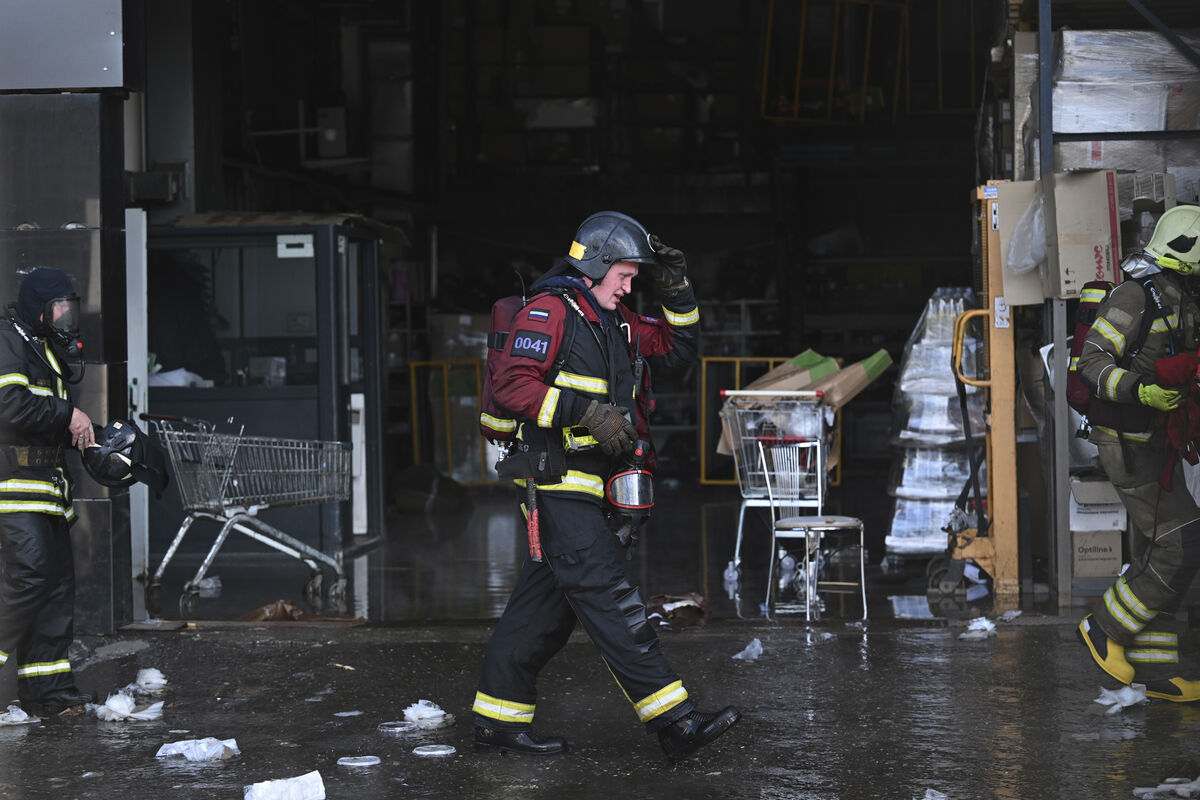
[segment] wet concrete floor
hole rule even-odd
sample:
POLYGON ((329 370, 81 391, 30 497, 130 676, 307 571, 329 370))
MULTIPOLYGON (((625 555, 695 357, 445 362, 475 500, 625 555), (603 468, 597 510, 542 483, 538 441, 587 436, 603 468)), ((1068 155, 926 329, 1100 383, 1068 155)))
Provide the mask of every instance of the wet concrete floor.
MULTIPOLYGON (((902 576, 880 573, 878 552, 872 553, 867 622, 852 595, 826 595, 824 619, 809 624, 795 614, 762 617, 758 604, 765 589, 765 537, 748 533, 743 579, 732 598, 720 575, 731 555, 738 503, 733 495, 661 497, 654 524, 629 568, 645 594, 697 592, 710 606, 707 625, 660 632, 663 650, 702 709, 737 704, 744 719, 718 742, 676 767, 665 762, 654 738, 645 734, 587 638, 578 633, 542 674, 535 730, 568 737, 572 753, 549 759, 480 756, 472 752, 470 709, 484 646, 523 553, 508 495, 477 494, 471 511, 444 515, 397 514, 388 540, 347 558, 352 614, 367 622, 237 623, 236 616, 277 599, 299 600, 306 569, 280 556, 221 556, 211 572, 223 578, 220 595, 202 598, 193 622, 99 636, 82 630, 73 660, 80 686, 104 696, 133 681, 139 668, 158 667, 169 680, 160 721, 109 723, 90 717, 0 729, 0 798, 239 798, 246 784, 320 771, 328 797, 500 798, 538 796, 665 798, 924 798, 931 789, 951 798, 1131 798, 1136 787, 1154 787, 1183 759, 1200 757, 1200 708, 1156 701, 1109 715, 1094 701, 1109 682, 1092 666, 1073 634, 1083 609, 1048 609, 1023 600, 1023 613, 982 640, 960 639, 973 616, 999 617, 987 598, 969 605, 926 601, 923 568, 902 576), (161 744, 206 736, 237 739, 239 757, 200 764, 154 758, 161 744), (420 735, 388 736, 377 730, 422 698, 458 717, 452 726, 420 735), (451 744, 456 754, 435 759, 412 754, 415 746, 451 744), (377 767, 339 767, 339 757, 378 755, 377 767), (732 658, 757 637, 764 651, 755 661, 732 658)), ((197 564, 183 556, 164 582, 164 617, 175 617, 178 588, 197 564)), ((7 670, 0 674, 0 698, 15 695, 7 670)), ((1194 630, 1184 655, 1195 664, 1194 630)))

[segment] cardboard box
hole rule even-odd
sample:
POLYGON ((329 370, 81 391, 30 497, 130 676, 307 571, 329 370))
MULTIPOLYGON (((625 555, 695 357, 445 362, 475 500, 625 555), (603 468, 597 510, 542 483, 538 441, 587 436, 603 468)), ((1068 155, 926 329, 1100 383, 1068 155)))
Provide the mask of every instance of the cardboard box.
POLYGON ((1116 577, 1119 573, 1123 564, 1122 551, 1122 530, 1105 530, 1103 531, 1076 531, 1072 532, 1073 542, 1073 573, 1075 577, 1109 578, 1116 577))
POLYGON ((771 370, 742 388, 746 390, 764 390, 771 389, 789 391, 805 389, 816 381, 838 371, 838 366, 834 358, 823 356, 809 349, 771 370))
POLYGON ((1008 270, 1008 251, 1017 222, 1033 200, 1040 197, 1039 184, 1034 181, 1000 183, 995 187, 997 191, 997 215, 1000 244, 1000 255, 1003 272, 1003 294, 1008 306, 1039 305, 1044 302, 1045 296, 1041 268, 1019 273, 1008 270))
POLYGON ((1070 501, 1070 529, 1075 532, 1124 530, 1127 523, 1127 514, 1115 489, 1108 480, 1084 480, 1078 477, 1072 477, 1070 483, 1071 492, 1070 501))
POLYGON ((1055 174, 1055 199, 1057 228, 1058 270, 1047 274, 1046 288, 1048 296, 1063 298, 1077 298, 1083 285, 1092 280, 1120 281, 1119 266, 1121 255, 1118 197, 1115 172, 1107 170, 1089 173, 1055 174))
POLYGON ((891 356, 885 350, 881 349, 872 355, 860 361, 843 368, 832 374, 817 381, 807 388, 822 392, 824 403, 836 411, 842 407, 883 373, 892 362, 891 356))

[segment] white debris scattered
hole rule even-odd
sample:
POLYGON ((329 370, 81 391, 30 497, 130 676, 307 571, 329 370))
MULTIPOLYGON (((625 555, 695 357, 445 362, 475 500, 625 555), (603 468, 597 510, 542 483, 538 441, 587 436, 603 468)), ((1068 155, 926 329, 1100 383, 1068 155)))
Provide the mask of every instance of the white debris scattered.
POLYGON ((978 617, 969 622, 967 631, 959 635, 959 639, 985 639, 996 635, 995 630, 995 624, 985 617, 978 617))
MULTIPOLYGON (((947 800, 948 796, 940 791, 931 788, 927 789, 921 800, 947 800)), ((915 797, 914 800, 918 800, 915 797)))
POLYGON ((176 756, 181 756, 188 761, 208 761, 229 759, 241 753, 235 739, 220 740, 213 737, 206 737, 201 739, 192 739, 163 744, 156 753, 156 758, 162 758, 176 756))
POLYGON ((447 713, 436 704, 429 700, 421 699, 415 704, 408 706, 404 711, 404 720, 415 723, 420 729, 431 730, 448 726, 454 723, 454 715, 447 713))
POLYGON ((1111 714, 1119 713, 1122 709, 1135 705, 1148 702, 1145 685, 1136 683, 1114 691, 1101 687, 1101 696, 1093 701, 1108 707, 1106 713, 1111 714))
POLYGON ((691 606, 700 609, 701 607, 699 603, 690 599, 686 599, 675 602, 664 603, 662 607, 665 613, 669 613, 679 608, 691 606))
POLYGON ((6 712, 0 714, 0 726, 25 725, 40 722, 40 718, 30 715, 17 705, 9 705, 6 712))
POLYGON ((115 721, 136 720, 145 721, 161 719, 162 714, 163 700, 138 708, 133 696, 124 691, 120 691, 114 695, 110 695, 104 705, 87 704, 86 709, 94 712, 99 719, 106 721, 115 721))
POLYGON ((291 778, 265 781, 245 786, 243 800, 325 800, 326 796, 324 784, 319 772, 313 771, 309 773, 291 778))
POLYGON ((364 756, 347 756, 339 758, 337 762, 338 766, 351 767, 366 767, 375 766, 381 763, 381 759, 378 756, 370 755, 364 756))
POLYGON ((1132 789, 1134 796, 1143 800, 1178 800, 1178 798, 1200 798, 1200 778, 1191 781, 1181 778, 1169 778, 1158 786, 1151 788, 1145 787, 1132 789))
POLYGON ((135 682, 126 687, 139 694, 152 695, 162 694, 166 688, 168 681, 161 671, 156 668, 145 668, 138 671, 135 682))
POLYGON ((742 660, 755 660, 762 654, 763 650, 762 644, 758 638, 754 638, 742 651, 732 656, 733 659, 742 660))
POLYGON ((360 716, 363 712, 359 710, 349 710, 345 711, 335 712, 333 716, 340 717, 351 717, 360 716))
POLYGON ((1004 622, 1010 622, 1014 620, 1022 614, 1022 611, 1018 609, 1011 609, 1001 614, 999 619, 1004 622))

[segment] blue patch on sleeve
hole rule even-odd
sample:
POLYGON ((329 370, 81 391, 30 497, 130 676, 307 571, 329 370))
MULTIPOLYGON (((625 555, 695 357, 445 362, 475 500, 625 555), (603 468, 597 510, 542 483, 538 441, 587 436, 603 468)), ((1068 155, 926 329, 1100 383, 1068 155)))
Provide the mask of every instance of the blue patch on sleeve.
POLYGON ((549 334, 542 332, 536 332, 524 330, 517 330, 513 336, 511 354, 515 356, 521 356, 544 362, 549 354, 550 350, 551 338, 549 334))

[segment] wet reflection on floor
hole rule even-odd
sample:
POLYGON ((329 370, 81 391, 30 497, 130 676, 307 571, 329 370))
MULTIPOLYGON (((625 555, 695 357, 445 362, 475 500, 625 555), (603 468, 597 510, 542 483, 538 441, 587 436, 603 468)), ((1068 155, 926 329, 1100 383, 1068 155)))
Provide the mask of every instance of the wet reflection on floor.
MULTIPOLYGON (((180 613, 179 598, 182 585, 193 576, 209 539, 198 532, 169 566, 162 584, 161 616, 232 620, 277 600, 287 600, 309 614, 354 615, 376 623, 495 619, 502 611, 528 546, 513 494, 502 487, 473 487, 468 507, 434 514, 394 511, 385 537, 356 542, 348 548, 343 566, 348 582, 344 607, 306 601, 303 590, 310 573, 303 563, 266 549, 256 553, 221 552, 207 574, 220 581, 220 589, 203 591, 194 612, 180 613)), ((663 491, 628 564, 631 577, 647 596, 696 592, 705 598, 712 619, 761 619, 766 598, 769 533, 765 508, 747 510, 741 568, 737 583, 726 582, 725 574, 734 552, 740 498, 735 487, 717 486, 663 491)), ((888 575, 881 571, 881 532, 868 530, 868 618, 915 619, 988 614, 991 604, 985 588, 973 589, 978 595, 926 598, 925 559, 914 560, 888 575)), ((856 586, 818 592, 821 618, 854 620, 862 617, 862 603, 856 586)), ((858 578, 857 548, 824 554, 824 578, 853 584, 858 578)), ((802 594, 792 585, 777 590, 776 614, 803 617, 802 594)), ((326 585, 334 578, 327 570, 326 585)))

